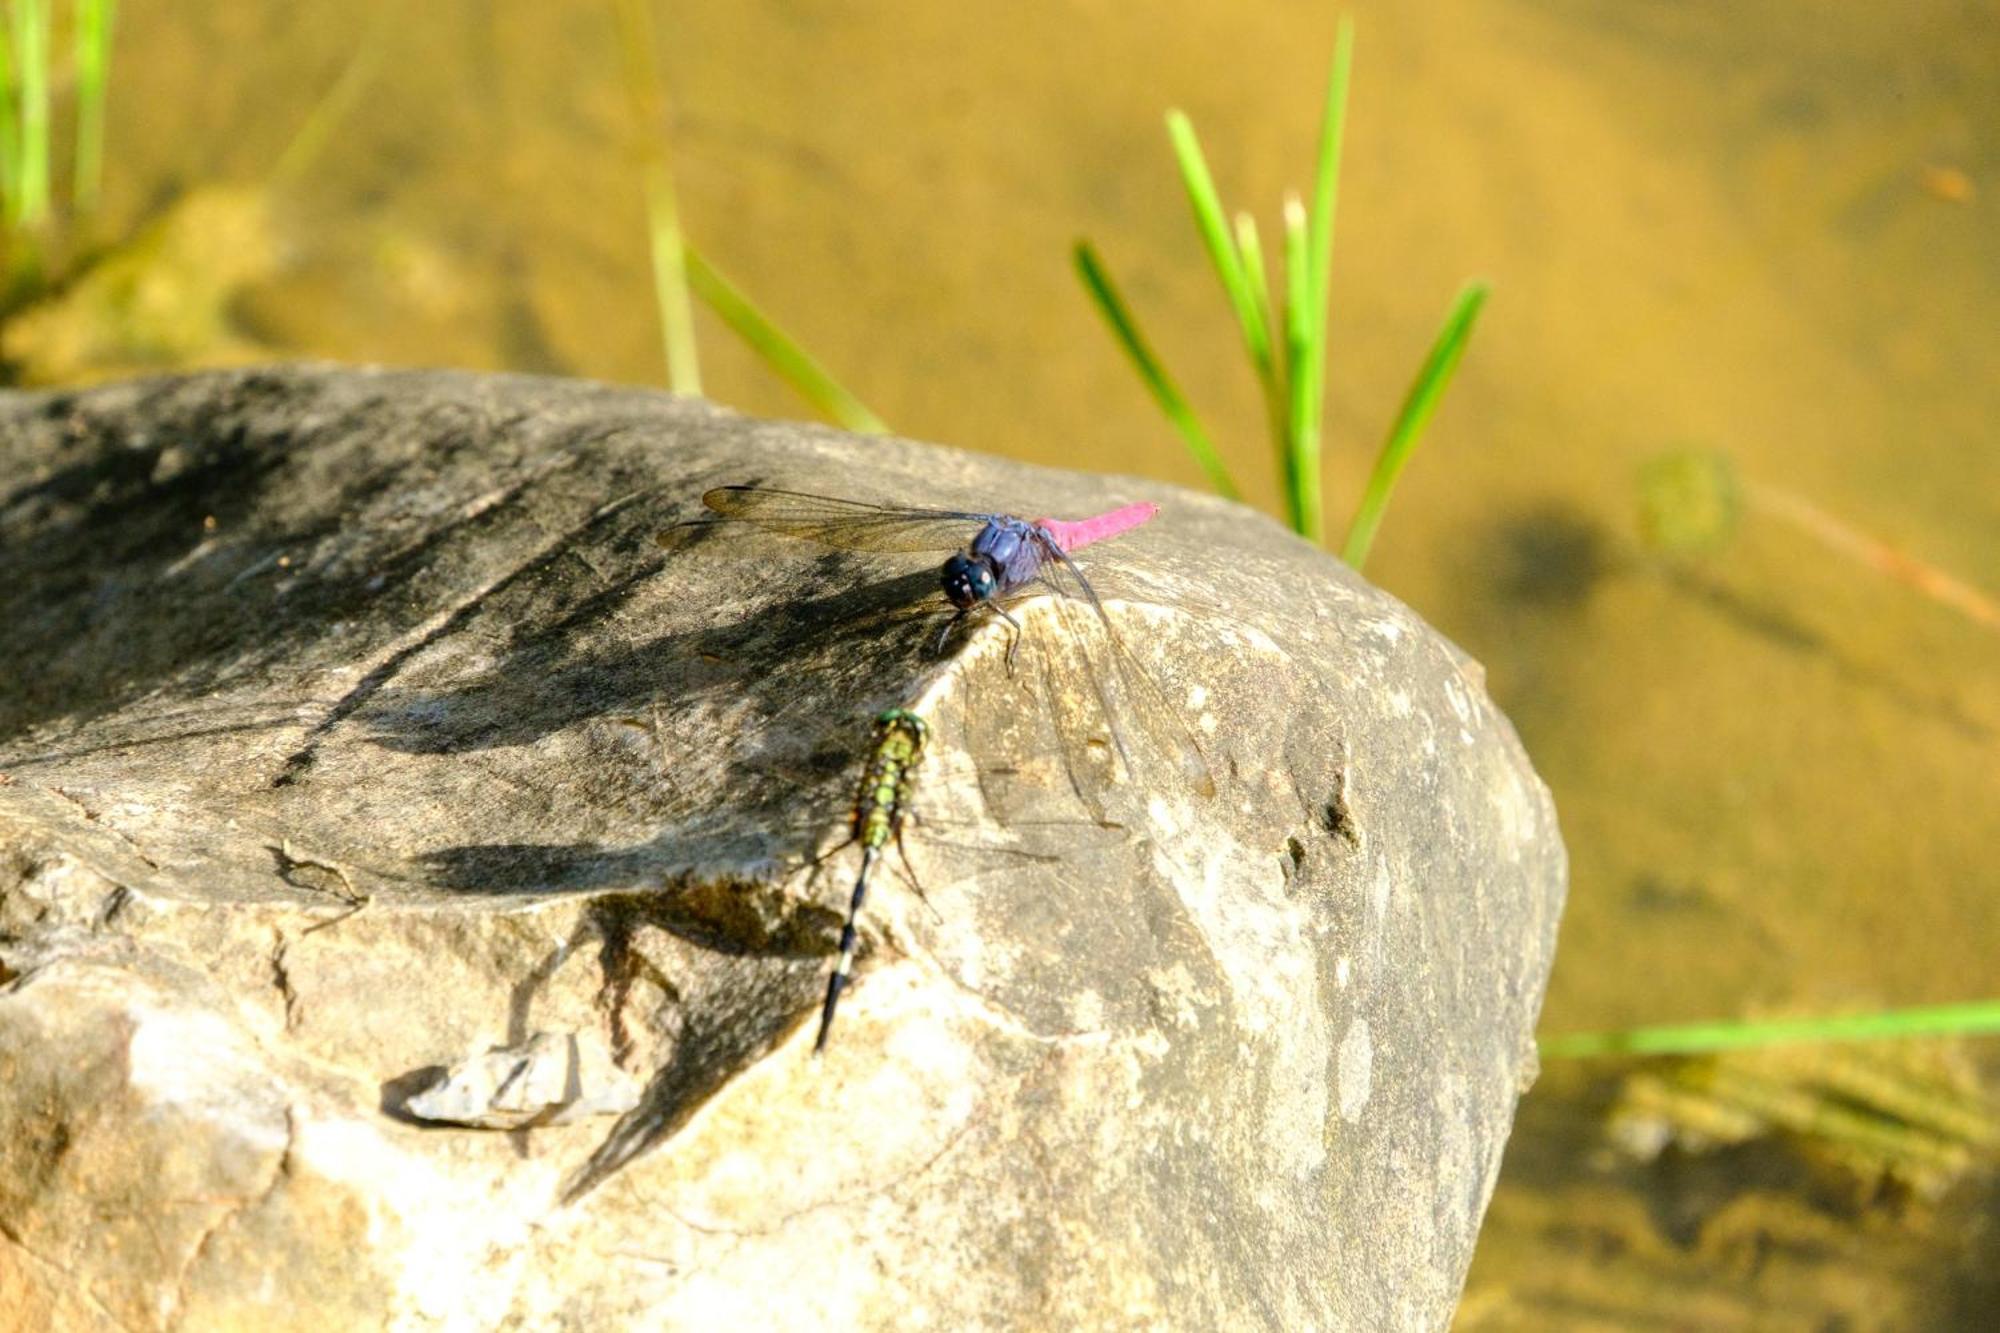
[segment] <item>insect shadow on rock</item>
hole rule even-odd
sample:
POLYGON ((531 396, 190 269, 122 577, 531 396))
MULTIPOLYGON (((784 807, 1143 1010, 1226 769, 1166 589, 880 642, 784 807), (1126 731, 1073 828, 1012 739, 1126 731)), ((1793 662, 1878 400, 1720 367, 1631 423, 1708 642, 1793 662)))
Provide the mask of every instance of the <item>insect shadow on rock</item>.
POLYGON ((1026 630, 1012 609, 1039 591, 1051 594, 1057 627, 1047 664, 1052 702, 1082 697, 1095 702, 1125 773, 1137 779, 1141 770, 1120 713, 1144 721, 1147 738, 1170 755, 1172 775, 1196 795, 1211 797, 1215 787, 1206 759, 1185 720, 1122 642, 1101 599, 1073 553, 1144 525, 1159 511, 1152 503, 1130 504, 1084 520, 1026 519, 1000 512, 885 506, 757 484, 716 487, 702 496, 709 516, 688 521, 659 535, 660 544, 675 547, 722 525, 743 525, 837 549, 893 554, 950 552, 939 571, 939 587, 955 611, 939 633, 936 652, 975 614, 999 615, 1013 630, 1006 657, 1011 670, 1026 630), (1070 606, 1077 601, 1088 606, 1102 642, 1098 668, 1070 606))

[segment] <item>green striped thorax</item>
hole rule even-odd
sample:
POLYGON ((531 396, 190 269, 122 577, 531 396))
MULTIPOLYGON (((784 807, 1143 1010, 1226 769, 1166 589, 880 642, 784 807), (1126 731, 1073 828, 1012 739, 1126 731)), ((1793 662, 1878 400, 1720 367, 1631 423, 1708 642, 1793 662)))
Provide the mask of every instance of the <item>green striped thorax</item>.
POLYGON ((879 714, 875 721, 875 743, 858 792, 854 836, 866 848, 881 848, 894 834, 913 785, 912 770, 920 760, 929 732, 923 719, 909 710, 894 707, 879 714))

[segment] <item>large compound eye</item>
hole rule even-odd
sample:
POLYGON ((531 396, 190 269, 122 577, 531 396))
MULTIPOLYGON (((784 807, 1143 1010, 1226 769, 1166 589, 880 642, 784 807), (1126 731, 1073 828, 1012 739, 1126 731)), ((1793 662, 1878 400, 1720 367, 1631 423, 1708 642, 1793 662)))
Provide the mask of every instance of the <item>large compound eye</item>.
POLYGON ((943 590, 951 603, 961 609, 967 609, 991 597, 996 589, 996 579, 990 567, 984 562, 960 552, 947 560, 942 571, 943 590))

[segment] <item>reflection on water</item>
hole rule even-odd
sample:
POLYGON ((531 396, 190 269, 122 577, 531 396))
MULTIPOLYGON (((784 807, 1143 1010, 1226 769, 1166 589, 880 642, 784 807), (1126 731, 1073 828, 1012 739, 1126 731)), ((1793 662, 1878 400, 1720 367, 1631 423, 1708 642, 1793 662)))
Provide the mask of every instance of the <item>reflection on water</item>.
MULTIPOLYGON (((1802 529, 1749 516, 1721 550, 1668 562, 1641 547, 1635 481, 1641 461, 1689 441, 1990 593, 2000 586, 2000 321, 2000 30, 1981 6, 1942 1, 1815 8, 1476 0, 1445 9, 1362 2, 1334 285, 1330 428, 1338 515, 1460 276, 1487 276, 1496 296, 1386 527, 1371 573, 1483 658, 1562 807, 1576 882, 1546 1019, 1552 1031, 1730 1015, 1760 1005, 1917 1004, 1990 995, 2000 891, 1991 845, 2000 798, 2000 642, 1990 629, 1839 558, 1802 529)), ((700 1, 659 8, 683 215, 691 236, 900 431, 1026 458, 1200 481, 1096 324, 1066 265, 1074 235, 1097 237, 1255 499, 1275 509, 1256 399, 1177 191, 1158 117, 1176 103, 1196 117, 1231 199, 1274 199, 1303 175, 1336 14, 1322 6, 1022 6, 1000 27, 955 6, 700 1)), ((304 171, 267 190, 287 146, 352 64, 371 22, 364 8, 234 0, 194 8, 124 7, 112 106, 105 225, 132 245, 5 334, 10 362, 38 379, 275 354, 543 370, 634 382, 660 379, 643 219, 610 8, 446 0, 393 25, 347 115, 304 171)), ((1969 1219, 1992 1201, 1977 1171, 1938 1199, 1831 1201, 1788 1144, 1756 1135, 1719 1158, 1603 1162, 1616 1084, 1562 1072, 1529 1098, 1467 1299, 1465 1326, 1628 1325, 1649 1309, 1701 1326, 1786 1325, 1809 1310, 1908 1327, 1976 1308, 1969 1219)), ((765 414, 800 410, 717 325, 703 324, 704 375, 717 398, 765 414)))

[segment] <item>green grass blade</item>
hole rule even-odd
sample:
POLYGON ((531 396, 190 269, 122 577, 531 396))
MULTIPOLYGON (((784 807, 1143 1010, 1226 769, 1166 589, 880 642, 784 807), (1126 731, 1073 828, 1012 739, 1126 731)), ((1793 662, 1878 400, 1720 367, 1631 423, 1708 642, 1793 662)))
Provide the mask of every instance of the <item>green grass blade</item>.
POLYGON ((1235 214, 1234 233, 1235 248, 1244 272, 1246 290, 1252 303, 1252 316, 1258 328, 1268 331, 1271 327, 1269 291, 1259 235, 1254 217, 1247 210, 1235 214))
POLYGON ((1310 294, 1311 272, 1309 226, 1304 208, 1296 196, 1287 198, 1284 211, 1286 280, 1285 318, 1287 383, 1290 387, 1287 435, 1282 470, 1289 519, 1294 529, 1317 546, 1323 539, 1323 517, 1319 417, 1309 389, 1315 338, 1310 294))
POLYGON ((701 387, 685 239, 680 223, 666 131, 666 92, 658 61, 649 0, 615 0, 619 39, 644 188, 654 288, 670 388, 677 393, 700 395, 701 387))
POLYGON ((1383 445, 1346 538, 1343 556, 1357 571, 1364 566, 1397 480, 1441 399, 1463 355, 1475 321, 1490 291, 1484 283, 1471 282, 1460 292, 1413 383, 1383 445))
POLYGON ((1689 1055, 1778 1044, 2000 1034, 2000 999, 1854 1015, 1644 1027, 1613 1032, 1572 1034, 1541 1040, 1540 1055, 1550 1059, 1648 1055, 1689 1055))
POLYGON ((10 220, 18 187, 20 170, 20 141, 17 111, 18 94, 17 65, 11 21, 0 21, 0 208, 10 220))
POLYGON ((1297 260, 1288 259, 1288 335, 1296 345, 1289 348, 1287 377, 1290 462, 1286 470, 1297 531, 1318 545, 1324 538, 1324 496, 1321 466, 1321 437, 1329 345, 1329 274, 1353 40, 1352 20, 1341 20, 1323 110, 1311 208, 1297 241, 1289 233, 1295 222, 1288 214, 1288 250, 1297 247, 1297 260), (1289 279, 1295 261, 1301 281, 1289 279))
POLYGON ((105 118, 112 41, 116 12, 116 0, 75 0, 75 56, 77 115, 72 204, 77 216, 87 216, 96 210, 101 196, 105 118))
POLYGON ((1219 494, 1233 500, 1241 496, 1191 406, 1142 335, 1133 316, 1089 241, 1078 241, 1074 248, 1074 261, 1080 279, 1159 407, 1173 424, 1219 494))
POLYGON ((1201 238, 1237 318, 1255 372, 1268 383, 1275 374, 1268 323, 1258 318, 1259 296, 1253 292, 1245 264, 1233 241, 1226 215, 1189 117, 1175 109, 1166 118, 1170 138, 1201 238))
MULTIPOLYGON (((1252 297, 1257 323, 1282 344, 1284 331, 1274 325, 1269 284, 1258 230, 1253 216, 1246 211, 1236 214, 1234 232, 1237 251, 1244 269, 1247 288, 1252 297)), ((1263 392, 1268 431, 1275 456, 1283 471, 1287 461, 1290 422, 1284 385, 1287 361, 1273 367, 1272 373, 1259 376, 1263 392)))
POLYGON ((656 305, 659 313, 669 386, 677 394, 700 395, 702 391, 690 288, 692 276, 685 259, 688 249, 679 221, 677 200, 669 172, 663 162, 650 165, 644 171, 649 241, 656 305))
POLYGON ((14 0, 12 7, 13 40, 18 92, 18 143, 15 188, 9 199, 10 221, 17 227, 35 227, 47 220, 50 195, 50 167, 49 0, 14 0))
POLYGON ((685 247, 685 270, 693 291, 778 374, 828 419, 848 430, 864 434, 887 434, 886 424, 833 378, 831 374, 751 303, 749 299, 691 246, 685 247))
POLYGON ((1343 18, 1339 25, 1323 111, 1310 219, 1310 236, 1312 308, 1316 338, 1315 356, 1324 356, 1330 282, 1330 258, 1333 239, 1344 134, 1344 122, 1351 76, 1354 31, 1351 18, 1343 18))

